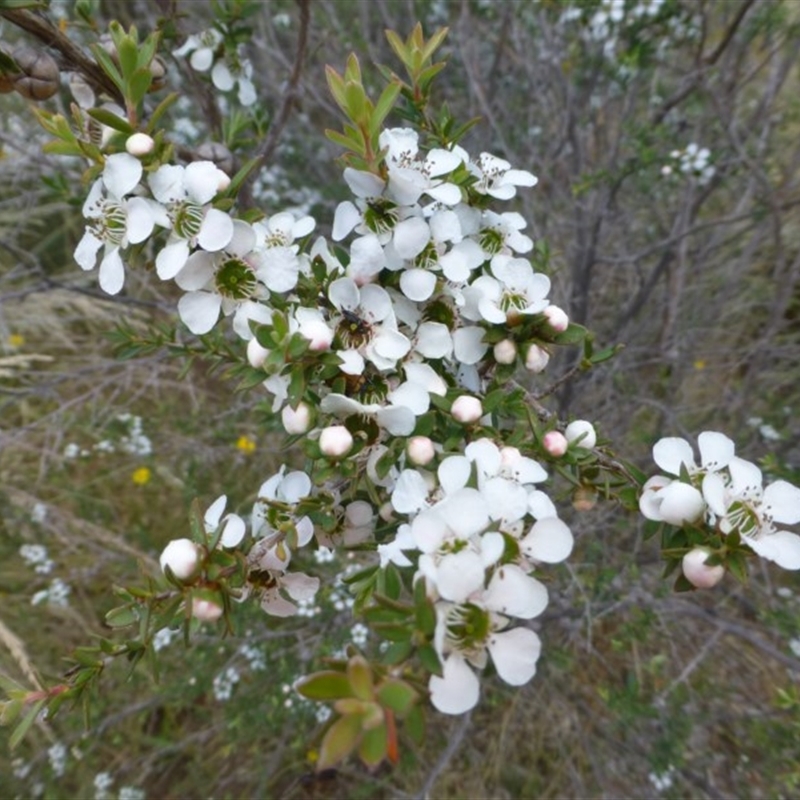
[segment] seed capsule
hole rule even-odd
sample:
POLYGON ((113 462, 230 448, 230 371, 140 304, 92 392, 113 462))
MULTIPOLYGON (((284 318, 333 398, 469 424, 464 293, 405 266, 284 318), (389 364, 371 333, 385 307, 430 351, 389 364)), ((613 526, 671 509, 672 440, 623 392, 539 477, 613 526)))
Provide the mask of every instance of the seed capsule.
POLYGON ((25 46, 16 49, 13 54, 13 59, 22 71, 14 77, 14 89, 20 94, 28 99, 39 101, 48 99, 58 91, 60 84, 60 70, 55 60, 48 54, 30 47, 25 46))

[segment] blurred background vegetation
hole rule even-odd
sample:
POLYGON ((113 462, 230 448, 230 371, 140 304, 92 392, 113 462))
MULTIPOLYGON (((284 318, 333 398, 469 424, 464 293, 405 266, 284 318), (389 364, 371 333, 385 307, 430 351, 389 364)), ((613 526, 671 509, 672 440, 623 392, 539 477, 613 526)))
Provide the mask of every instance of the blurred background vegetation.
MULTIPOLYGON (((653 474, 649 448, 662 434, 695 437, 702 429, 722 430, 772 475, 800 482, 800 132, 800 4, 794 0, 459 0, 313 0, 299 96, 253 193, 267 215, 291 206, 313 214, 324 234, 346 189, 323 130, 339 121, 322 72, 355 51, 369 74, 372 63, 395 66, 383 31, 450 26, 438 94, 458 119, 482 118, 463 143, 471 153, 488 150, 539 176, 539 185, 516 200, 534 238, 547 248, 556 301, 595 332, 598 346, 627 345, 615 359, 560 386, 552 399, 562 415, 591 418, 619 453, 653 474)), ((325 720, 289 690, 293 679, 362 634, 335 577, 348 570, 347 558, 308 566, 329 577, 316 605, 288 623, 243 610, 236 635, 221 639, 208 629, 185 648, 179 637, 160 641, 160 681, 116 663, 107 670, 87 728, 78 710, 41 722, 15 751, 0 750, 2 797, 90 798, 579 797, 791 797, 800 794, 800 585, 795 575, 757 564, 746 588, 728 578, 712 592, 674 595, 640 521, 602 504, 574 512, 566 486, 559 497, 579 542, 569 564, 552 571, 551 606, 539 622, 544 648, 538 676, 520 691, 491 682, 474 714, 454 720, 430 713, 423 746, 402 739, 400 765, 371 774, 354 764, 316 776, 314 744, 325 720)), ((23 99, 7 93, 0 105, 0 671, 29 686, 57 681, 70 650, 103 633, 103 615, 115 604, 110 585, 135 582, 168 540, 185 534, 191 499, 207 504, 226 491, 233 509, 248 514, 259 483, 294 455, 276 451, 276 424, 259 394, 233 394, 224 374, 199 358, 187 366, 163 348, 125 362, 114 357, 114 330, 122 319, 132 332, 173 324, 176 292, 145 269, 130 273, 124 295, 109 299, 71 258, 83 230, 81 164, 41 153, 45 138, 23 99)), ((184 93, 167 126, 189 152, 207 140, 225 141, 244 154, 258 147, 280 113, 299 38, 299 7, 293 2, 230 0, 218 4, 239 24, 260 97, 254 111, 216 105, 212 91, 178 59, 168 59, 168 84, 184 93)), ((112 18, 147 31, 166 18, 178 41, 211 23, 211 2, 94 0, 85 5, 102 30, 112 18)), ((51 2, 50 12, 77 43, 97 35, 72 15, 77 4, 51 2)), ((12 46, 32 38, 2 20, 2 42, 12 46)), ((65 88, 44 107, 66 113, 71 95, 65 88)), ((564 374, 572 366, 567 353, 554 366, 564 374)))

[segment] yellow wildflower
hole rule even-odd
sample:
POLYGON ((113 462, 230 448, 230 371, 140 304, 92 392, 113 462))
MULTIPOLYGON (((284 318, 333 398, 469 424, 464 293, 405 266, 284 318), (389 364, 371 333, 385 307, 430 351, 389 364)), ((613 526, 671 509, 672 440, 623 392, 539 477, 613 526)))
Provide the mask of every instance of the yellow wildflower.
POLYGON ((256 447, 255 441, 247 436, 243 435, 238 438, 236 444, 236 448, 246 454, 250 454, 255 451, 256 447))
POLYGON ((142 486, 146 484, 150 481, 152 475, 151 470, 147 467, 139 467, 133 472, 131 478, 135 485, 142 486))

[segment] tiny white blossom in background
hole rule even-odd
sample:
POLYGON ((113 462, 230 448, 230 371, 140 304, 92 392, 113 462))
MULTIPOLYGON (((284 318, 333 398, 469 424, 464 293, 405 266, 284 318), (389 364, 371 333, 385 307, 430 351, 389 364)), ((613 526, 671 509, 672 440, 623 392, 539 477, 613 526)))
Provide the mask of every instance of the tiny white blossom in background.
POLYGON ((177 629, 162 628, 155 633, 152 640, 152 645, 155 652, 158 652, 169 646, 173 640, 181 635, 181 631, 177 629))
POLYGON ((358 647, 363 647, 367 642, 369 631, 366 626, 361 623, 357 623, 351 627, 350 632, 351 640, 354 645, 358 647))
POLYGON ((146 800, 146 794, 144 790, 137 787, 128 786, 124 786, 119 789, 118 800, 146 800))
POLYGON ((675 768, 671 764, 665 772, 650 772, 648 778, 656 791, 660 793, 666 791, 672 787, 673 783, 673 779, 675 772, 675 768))
POLYGON ((48 552, 46 546, 35 544, 27 544, 21 546, 19 551, 21 556, 29 565, 34 566, 35 571, 40 574, 47 574, 51 572, 54 566, 54 562, 48 557, 48 552))
POLYGON ((230 666, 214 678, 212 686, 213 692, 215 699, 221 702, 228 701, 231 697, 234 689, 240 680, 240 673, 236 667, 230 666))
POLYGON ((265 670, 267 665, 266 656, 263 650, 255 646, 248 643, 243 643, 239 649, 242 656, 247 660, 249 668, 253 671, 261 671, 265 670))
POLYGON ((31 599, 32 605, 37 605, 46 602, 50 605, 61 607, 69 606, 68 597, 71 592, 70 588, 61 578, 55 578, 47 589, 36 592, 31 599))
POLYGON ((52 770, 57 777, 61 777, 65 774, 68 752, 66 746, 62 743, 58 742, 47 749, 48 760, 52 770))
POLYGON ((113 776, 107 772, 101 772, 96 775, 93 782, 95 790, 95 800, 108 800, 112 797, 109 791, 114 782, 113 776))

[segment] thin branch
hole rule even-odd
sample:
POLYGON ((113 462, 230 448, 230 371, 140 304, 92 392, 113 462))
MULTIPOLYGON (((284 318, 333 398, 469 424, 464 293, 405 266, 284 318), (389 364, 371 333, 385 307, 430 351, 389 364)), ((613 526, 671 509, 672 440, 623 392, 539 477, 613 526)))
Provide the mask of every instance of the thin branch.
POLYGON ((470 711, 462 716, 450 738, 447 746, 439 758, 426 779, 422 787, 416 796, 414 800, 428 800, 431 791, 436 781, 440 775, 447 767, 460 746, 469 728, 472 712, 470 711))

